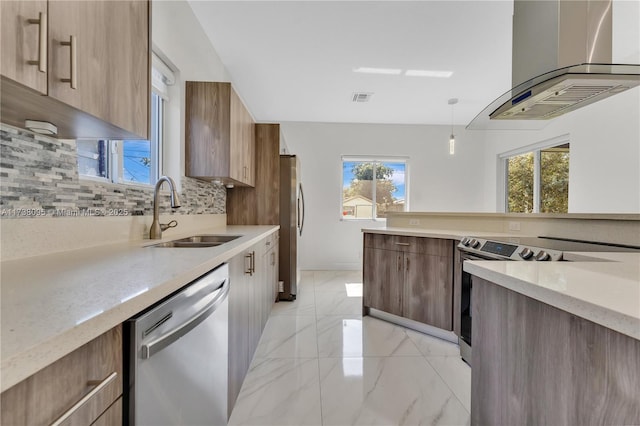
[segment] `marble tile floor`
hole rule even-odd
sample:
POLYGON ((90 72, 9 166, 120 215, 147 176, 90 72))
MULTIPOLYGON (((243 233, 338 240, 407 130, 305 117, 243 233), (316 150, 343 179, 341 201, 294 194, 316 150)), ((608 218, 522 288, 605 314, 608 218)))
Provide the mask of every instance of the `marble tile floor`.
POLYGON ((275 303, 230 419, 229 425, 337 425, 469 425, 471 369, 460 359, 457 345, 370 317, 361 316, 362 292, 360 271, 303 271, 297 301, 275 303))

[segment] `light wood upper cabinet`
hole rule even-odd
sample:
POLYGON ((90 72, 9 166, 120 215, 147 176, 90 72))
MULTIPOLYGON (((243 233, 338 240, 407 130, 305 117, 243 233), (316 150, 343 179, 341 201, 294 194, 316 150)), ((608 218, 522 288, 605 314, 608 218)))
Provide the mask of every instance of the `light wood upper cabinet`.
POLYGON ((229 83, 219 82, 186 82, 186 176, 206 180, 219 180, 228 184, 244 186, 255 186, 255 124, 249 113, 229 83))
POLYGON ((49 48, 51 62, 49 80, 49 95, 79 109, 132 132, 146 137, 149 106, 149 76, 148 3, 144 1, 49 1, 49 48), (70 41, 73 36, 76 40, 75 60, 71 58, 72 46, 61 44, 70 41), (70 78, 75 62, 76 88, 72 88, 72 83, 62 81, 70 78))
POLYGON ((46 62, 47 46, 47 1, 0 1, 0 7, 2 60, 0 62, 0 70, 1 74, 43 94, 47 94, 47 66, 46 62), (37 62, 43 58, 42 70, 37 62), (41 17, 43 22, 34 22, 40 20, 41 17))
POLYGON ((452 330, 453 282, 453 244, 451 240, 365 233, 364 239, 363 307, 376 309, 447 330, 452 330))
POLYGON ((279 153, 280 141, 280 124, 268 124, 260 123, 255 125, 255 184, 253 188, 245 187, 238 187, 227 191, 227 225, 280 225, 280 157, 279 153))
POLYGON ((150 76, 150 5, 148 1, 65 1, 51 0, 47 2, 2 1, 2 105, 3 122, 24 128, 24 119, 49 121, 58 127, 58 137, 69 138, 91 137, 129 139, 149 138, 150 76), (44 50, 47 64, 43 71, 31 63, 39 58, 39 50, 44 50), (40 39, 39 28, 45 28, 48 37, 40 39), (40 24, 29 23, 40 16, 44 16, 40 24), (5 52, 11 52, 9 61, 5 61, 5 52))
POLYGON ((102 424, 120 424, 122 417, 122 407, 118 401, 123 392, 123 382, 122 331, 121 326, 117 326, 2 393, 1 398, 1 423, 5 425, 48 425, 68 414, 67 420, 61 424, 70 425, 88 425, 101 418, 102 424), (82 404, 77 404, 85 397, 86 401, 82 404), (117 419, 116 423, 108 419, 117 419), (100 417, 104 412, 106 417, 100 417))

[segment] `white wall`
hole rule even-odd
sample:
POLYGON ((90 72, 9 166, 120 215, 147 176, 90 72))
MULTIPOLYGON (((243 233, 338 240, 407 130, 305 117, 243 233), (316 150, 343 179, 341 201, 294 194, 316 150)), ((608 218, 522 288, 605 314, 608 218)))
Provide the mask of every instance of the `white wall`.
POLYGON ((184 174, 184 141, 185 81, 230 81, 230 76, 187 2, 183 0, 174 1, 154 1, 152 5, 152 40, 154 51, 176 71, 176 84, 170 88, 170 100, 165 109, 165 132, 163 158, 163 173, 172 177, 179 183, 180 179, 184 174))
MULTIPOLYGON (((389 155, 410 157, 409 207, 414 211, 428 211, 491 212, 496 210, 496 155, 502 152, 569 133, 571 145, 571 165, 570 212, 640 212, 640 89, 634 89, 556 119, 541 131, 493 132, 455 130, 457 144, 455 157, 448 156, 449 126, 410 126, 302 123, 283 123, 282 128, 290 152, 300 156, 307 201, 307 220, 304 234, 300 241, 301 265, 303 269, 360 268, 362 247, 361 227, 383 226, 381 222, 340 222, 341 155, 389 155)), ((155 50, 177 70, 177 83, 171 90, 172 102, 168 105, 165 138, 164 173, 177 179, 184 174, 184 80, 227 81, 231 78, 186 1, 173 1, 154 1, 152 7, 152 38, 155 50)), ((636 58, 638 54, 637 44, 631 43, 619 32, 614 34, 614 53, 617 58, 636 58)), ((615 2, 613 20, 620 21, 637 9, 637 5, 615 2)))
POLYGON ((534 131, 489 131, 485 133, 485 148, 484 159, 486 174, 484 193, 486 197, 483 209, 487 211, 495 210, 497 205, 497 188, 500 177, 496 168, 498 154, 520 147, 550 139, 565 134, 569 134, 570 148, 570 164, 569 213, 640 213, 640 86, 552 120, 545 129, 534 131))
POLYGON ((361 263, 362 247, 361 228, 366 227, 384 226, 384 222, 340 220, 341 168, 341 155, 409 156, 409 195, 410 209, 414 211, 482 211, 485 205, 483 190, 483 143, 480 134, 456 127, 456 153, 453 157, 448 154, 448 140, 451 128, 447 126, 341 124, 336 123, 282 123, 282 129, 290 151, 300 157, 306 205, 305 231, 299 242, 301 269, 358 269, 361 263))

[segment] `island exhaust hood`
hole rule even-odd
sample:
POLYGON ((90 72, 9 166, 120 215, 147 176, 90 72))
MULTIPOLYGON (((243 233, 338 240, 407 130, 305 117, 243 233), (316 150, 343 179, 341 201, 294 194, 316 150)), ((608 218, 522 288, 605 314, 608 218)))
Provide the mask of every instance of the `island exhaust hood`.
POLYGON ((539 129, 547 125, 549 120, 569 112, 640 85, 640 64, 612 64, 612 0, 556 0, 550 1, 514 0, 512 60, 512 78, 513 88, 484 109, 466 128, 471 129, 539 129))

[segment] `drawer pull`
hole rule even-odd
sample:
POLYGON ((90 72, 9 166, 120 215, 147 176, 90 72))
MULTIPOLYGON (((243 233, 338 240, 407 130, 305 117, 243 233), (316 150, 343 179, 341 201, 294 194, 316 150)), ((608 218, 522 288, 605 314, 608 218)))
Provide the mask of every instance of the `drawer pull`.
POLYGON ((82 406, 97 394, 108 385, 115 380, 118 374, 117 372, 113 372, 107 377, 103 381, 95 380, 91 380, 87 382, 87 386, 95 386, 95 388, 90 391, 61 416, 57 420, 53 422, 51 426, 58 426, 65 422, 71 416, 82 406))
POLYGON ((407 243, 394 242, 395 245, 404 246, 411 246, 409 245, 411 244, 407 243))

